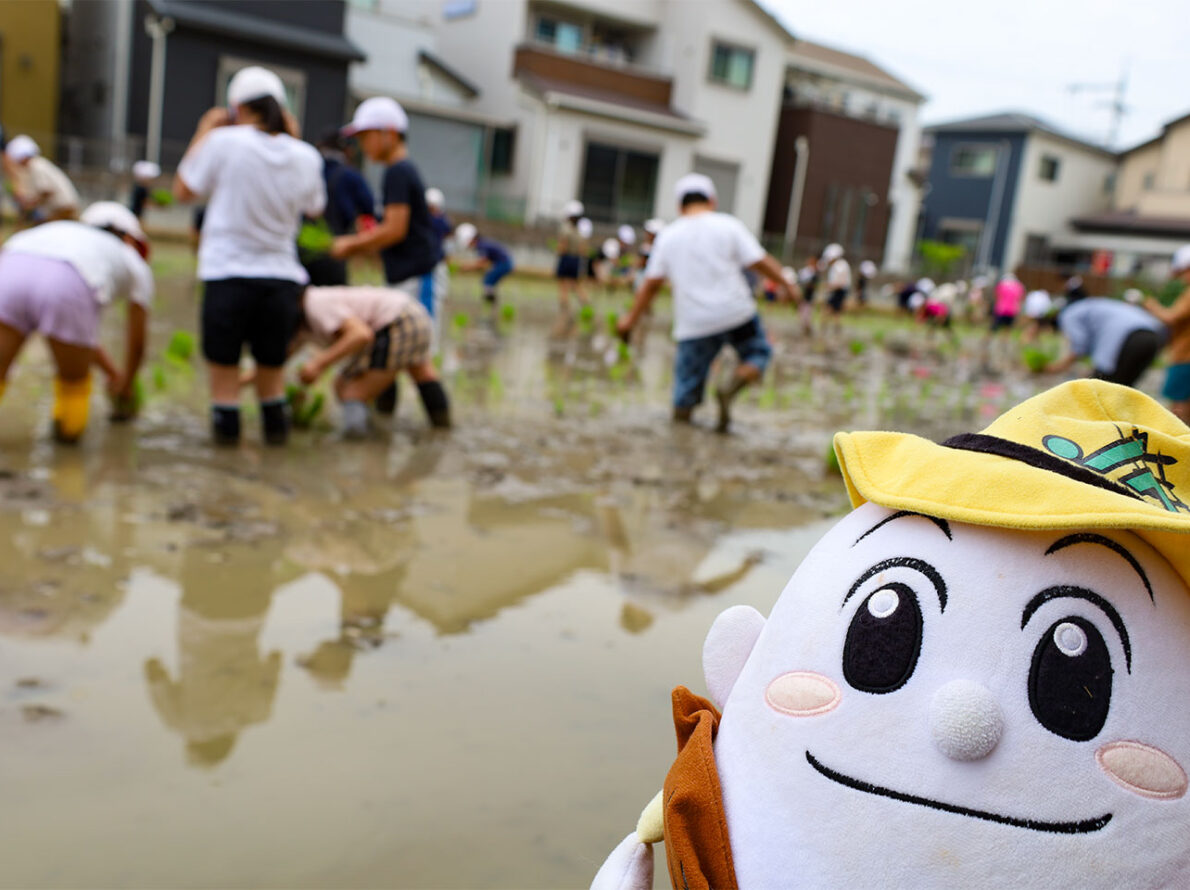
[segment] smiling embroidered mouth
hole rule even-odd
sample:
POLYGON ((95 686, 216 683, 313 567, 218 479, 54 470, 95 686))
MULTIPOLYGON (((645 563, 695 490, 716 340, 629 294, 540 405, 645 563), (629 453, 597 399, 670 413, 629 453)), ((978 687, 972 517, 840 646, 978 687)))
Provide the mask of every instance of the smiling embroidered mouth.
POLYGON ((1075 822, 1052 822, 1030 819, 1017 818, 945 803, 890 789, 844 775, 823 765, 807 749, 806 760, 817 772, 838 784, 867 793, 987 821, 1044 832, 1067 834, 1075 834, 1095 832, 1105 827, 1112 819, 1111 813, 1092 819, 1075 822))

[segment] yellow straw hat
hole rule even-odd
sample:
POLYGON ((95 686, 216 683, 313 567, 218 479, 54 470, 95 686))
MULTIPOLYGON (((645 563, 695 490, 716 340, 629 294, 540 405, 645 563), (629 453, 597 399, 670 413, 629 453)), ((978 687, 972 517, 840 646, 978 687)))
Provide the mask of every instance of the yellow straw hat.
POLYGON ((1078 380, 1059 385, 1008 410, 981 433, 959 435, 939 444, 908 434, 888 432, 837 433, 833 443, 853 506, 870 501, 892 509, 906 510, 970 524, 1021 529, 1117 528, 1134 531, 1159 551, 1190 585, 1190 429, 1151 398, 1131 388, 1094 380, 1078 380))

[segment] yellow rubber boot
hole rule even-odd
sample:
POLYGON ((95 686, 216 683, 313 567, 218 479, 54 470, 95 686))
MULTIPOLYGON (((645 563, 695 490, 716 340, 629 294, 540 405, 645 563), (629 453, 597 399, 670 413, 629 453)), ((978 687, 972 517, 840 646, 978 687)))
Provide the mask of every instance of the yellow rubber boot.
POLYGON ((91 378, 75 381, 65 381, 59 378, 55 378, 53 418, 53 431, 55 439, 64 443, 76 443, 85 430, 89 415, 91 387, 91 378))

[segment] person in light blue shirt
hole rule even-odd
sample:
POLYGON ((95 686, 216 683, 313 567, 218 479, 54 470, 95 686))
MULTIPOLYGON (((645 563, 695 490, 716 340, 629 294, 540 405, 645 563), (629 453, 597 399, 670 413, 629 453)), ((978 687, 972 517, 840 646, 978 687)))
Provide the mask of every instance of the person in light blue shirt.
POLYGON ((1089 297, 1069 303, 1058 316, 1058 326, 1067 341, 1067 352, 1063 357, 1049 364, 1045 370, 1052 372, 1064 371, 1080 359, 1090 359, 1094 377, 1127 386, 1133 385, 1150 366, 1168 338, 1168 331, 1164 324, 1138 306, 1119 300, 1100 297, 1089 297))

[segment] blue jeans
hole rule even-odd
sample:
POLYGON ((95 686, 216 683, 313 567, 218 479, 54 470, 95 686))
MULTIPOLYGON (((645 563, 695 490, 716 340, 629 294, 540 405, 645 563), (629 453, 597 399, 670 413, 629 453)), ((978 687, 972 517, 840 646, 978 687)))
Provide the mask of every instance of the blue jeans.
POLYGON ((674 408, 692 408, 703 401, 706 380, 712 363, 722 348, 729 345, 735 350, 741 362, 751 365, 764 372, 771 357, 771 348, 767 340, 759 314, 740 326, 720 333, 679 341, 675 358, 675 375, 673 395, 674 408))
POLYGON ((487 289, 493 288, 505 277, 513 270, 513 264, 509 261, 505 260, 491 266, 485 274, 482 280, 483 286, 487 289))

